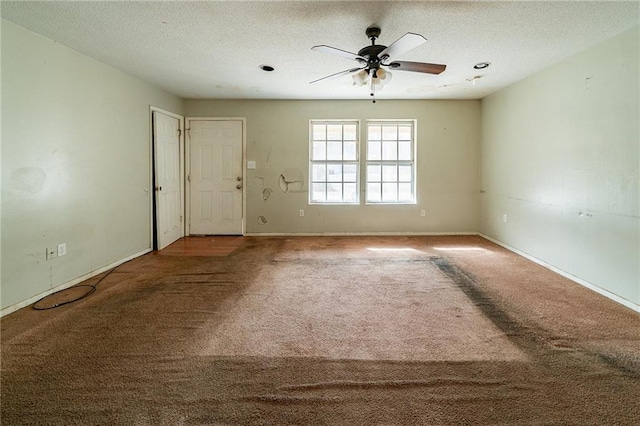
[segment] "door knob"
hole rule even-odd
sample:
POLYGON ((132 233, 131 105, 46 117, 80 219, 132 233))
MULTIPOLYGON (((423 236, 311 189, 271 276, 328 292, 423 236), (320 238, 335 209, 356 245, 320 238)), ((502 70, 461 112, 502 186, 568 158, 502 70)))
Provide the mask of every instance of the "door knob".
POLYGON ((242 177, 238 176, 237 179, 237 181, 242 181, 242 177))
POLYGON ((161 186, 157 186, 156 189, 157 191, 161 191, 162 189, 162 187, 161 186))
POLYGON ((237 190, 238 189, 242 189, 242 185, 241 184, 237 184, 239 185, 236 185, 237 190))

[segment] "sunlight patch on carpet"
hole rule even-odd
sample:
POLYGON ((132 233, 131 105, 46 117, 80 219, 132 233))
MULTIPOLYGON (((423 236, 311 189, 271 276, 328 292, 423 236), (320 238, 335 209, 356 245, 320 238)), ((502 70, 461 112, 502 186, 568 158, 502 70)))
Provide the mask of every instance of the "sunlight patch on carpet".
POLYGON ((440 272, 427 258, 387 259, 376 257, 368 259, 333 259, 280 261, 261 271, 254 282, 203 336, 202 355, 274 357, 302 357, 334 359, 420 361, 524 361, 526 357, 468 298, 451 280, 440 272))
POLYGON ((411 252, 422 253, 417 250, 412 248, 404 247, 368 247, 367 250, 377 252, 382 252, 386 253, 395 252, 411 252))
POLYGON ((488 251, 484 248, 472 246, 458 246, 456 247, 434 247, 434 250, 441 251, 488 251))

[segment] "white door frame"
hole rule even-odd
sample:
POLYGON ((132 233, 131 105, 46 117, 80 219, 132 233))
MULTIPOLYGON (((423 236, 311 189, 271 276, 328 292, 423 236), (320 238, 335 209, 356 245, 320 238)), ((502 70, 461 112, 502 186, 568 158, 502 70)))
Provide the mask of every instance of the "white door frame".
POLYGON ((181 211, 185 220, 182 221, 182 236, 185 236, 185 223, 186 219, 185 210, 185 130, 185 120, 183 116, 150 105, 149 118, 149 133, 150 137, 149 156, 150 160, 149 179, 149 186, 151 193, 149 199, 150 213, 149 248, 153 249, 157 247, 157 235, 154 234, 154 224, 156 220, 155 209, 155 197, 156 193, 153 179, 155 166, 154 145, 153 112, 158 112, 171 117, 178 119, 180 131, 179 141, 180 169, 180 186, 182 190, 181 199, 181 211))
MULTIPOLYGON (((185 150, 185 168, 187 178, 185 182, 185 199, 190 201, 191 193, 190 195, 189 174, 191 169, 190 158, 191 146, 189 133, 192 121, 241 121, 243 130, 242 133, 242 171, 243 175, 242 188, 242 235, 246 234, 246 203, 247 171, 246 166, 247 162, 246 155, 246 136, 247 132, 246 125, 246 117, 186 117, 186 122, 185 131, 186 135, 185 150)), ((185 235, 190 235, 190 202, 185 202, 185 235)))

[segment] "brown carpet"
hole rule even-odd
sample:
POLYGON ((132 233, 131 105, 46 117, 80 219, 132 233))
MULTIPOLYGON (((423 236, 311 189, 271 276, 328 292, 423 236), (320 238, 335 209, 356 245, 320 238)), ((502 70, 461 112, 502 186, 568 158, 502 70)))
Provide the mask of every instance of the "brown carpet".
POLYGON ((2 425, 27 424, 367 424, 402 425, 513 424, 640 425, 640 315, 479 237, 299 237, 291 238, 244 238, 228 256, 143 256, 117 268, 99 284, 96 292, 79 302, 42 312, 26 308, 2 318, 1 413, 2 425))

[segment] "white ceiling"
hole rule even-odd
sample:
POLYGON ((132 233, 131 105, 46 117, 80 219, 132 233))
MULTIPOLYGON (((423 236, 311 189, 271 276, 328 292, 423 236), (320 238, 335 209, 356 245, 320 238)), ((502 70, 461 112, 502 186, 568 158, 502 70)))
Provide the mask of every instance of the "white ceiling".
POLYGON ((147 1, 14 2, 2 0, 1 17, 185 98, 310 99, 368 99, 368 87, 353 86, 349 75, 311 85, 310 81, 356 66, 357 62, 309 50, 315 45, 324 44, 355 53, 369 43, 364 30, 374 23, 383 29, 377 44, 389 45, 407 32, 420 33, 428 39, 427 43, 395 59, 447 64, 447 70, 438 76, 400 71, 393 72, 393 81, 377 94, 378 99, 478 99, 519 80, 572 54, 613 36, 640 23, 640 2, 543 1, 525 2, 454 1, 450 2, 360 1, 203 1, 147 1), (487 70, 474 70, 472 65, 484 61, 493 64, 487 70), (262 63, 275 67, 275 72, 267 73, 258 68, 262 63), (470 80, 478 75, 475 86, 470 80))

